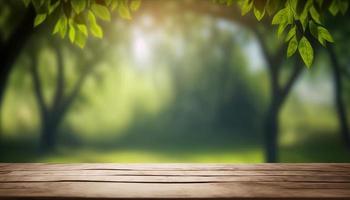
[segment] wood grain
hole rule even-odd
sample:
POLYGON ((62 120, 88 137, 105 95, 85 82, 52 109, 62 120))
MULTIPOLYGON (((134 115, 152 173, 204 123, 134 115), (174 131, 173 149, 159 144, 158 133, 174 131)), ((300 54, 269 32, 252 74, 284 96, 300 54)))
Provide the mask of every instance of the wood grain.
POLYGON ((8 164, 0 164, 0 199, 19 199, 23 198, 42 199, 84 199, 88 198, 96 199, 226 199, 350 199, 350 164, 268 164, 246 165, 216 164, 8 164))

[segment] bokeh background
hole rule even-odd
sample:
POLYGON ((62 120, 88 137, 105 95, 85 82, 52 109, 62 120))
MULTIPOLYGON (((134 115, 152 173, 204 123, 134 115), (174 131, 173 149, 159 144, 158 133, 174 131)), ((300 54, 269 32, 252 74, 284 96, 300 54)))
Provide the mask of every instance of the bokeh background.
MULTIPOLYGON (((146 1, 130 20, 122 20, 115 14, 112 21, 104 24, 105 35, 102 40, 90 38, 85 48, 81 49, 51 34, 52 24, 46 23, 33 31, 15 60, 1 105, 0 162, 160 162, 257 163, 266 161, 267 144, 276 144, 276 162, 350 162, 349 122, 350 102, 350 88, 349 15, 329 18, 327 23, 336 42, 328 48, 317 48, 314 66, 309 70, 299 62, 298 55, 288 60, 282 42, 277 37, 275 28, 266 21, 258 22, 250 15, 242 17, 237 8, 215 5, 210 1, 176 0, 146 1), (280 92, 272 91, 275 87, 280 88, 280 92), (270 77, 276 77, 277 83, 270 77)), ((26 11, 20 0, 12 1, 0 0, 0 40, 6 42, 25 18, 26 11)))

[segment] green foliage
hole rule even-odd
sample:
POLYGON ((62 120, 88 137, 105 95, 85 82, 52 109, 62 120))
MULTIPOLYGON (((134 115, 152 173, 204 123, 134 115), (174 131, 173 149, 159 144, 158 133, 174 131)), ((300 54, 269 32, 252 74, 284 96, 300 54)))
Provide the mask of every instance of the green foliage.
MULTIPOLYGON (((243 16, 252 11, 258 21, 262 20, 265 16, 270 16, 271 24, 278 27, 277 32, 278 37, 283 39, 288 44, 287 53, 287 57, 293 56, 298 49, 303 62, 309 67, 312 65, 314 57, 314 43, 310 42, 316 39, 322 46, 326 47, 327 42, 334 42, 333 38, 323 23, 323 19, 327 13, 337 15, 338 13, 345 14, 348 8, 349 4, 348 0, 252 0, 214 0, 214 2, 224 4, 230 6, 237 3, 240 8, 243 16)), ((125 19, 131 19, 131 12, 137 10, 140 6, 142 0, 22 0, 27 7, 31 4, 36 8, 37 15, 34 21, 34 27, 38 26, 51 17, 56 17, 56 23, 53 30, 53 34, 58 34, 64 39, 68 33, 69 41, 83 48, 90 32, 92 36, 99 38, 103 38, 103 30, 99 24, 98 20, 107 21, 111 21, 111 12, 117 9, 119 16, 125 19)))
POLYGON ((300 55, 302 58, 307 67, 311 67, 314 58, 314 54, 313 49, 310 43, 306 37, 302 37, 299 42, 298 48, 300 55))
POLYGON ((54 21, 53 34, 57 34, 64 38, 68 35, 69 40, 80 47, 83 48, 90 33, 93 37, 103 38, 103 30, 99 23, 99 20, 106 21, 111 21, 111 12, 117 9, 119 16, 125 19, 131 19, 131 12, 137 10, 140 6, 141 0, 65 0, 23 0, 25 6, 33 5, 37 14, 34 21, 34 27, 37 27, 51 17, 54 21))
POLYGON ((282 37, 284 41, 288 43, 287 53, 287 57, 292 56, 298 50, 305 64, 309 67, 312 65, 314 57, 314 48, 309 41, 317 40, 322 46, 326 47, 327 42, 334 42, 333 38, 323 23, 323 18, 329 13, 334 16, 340 13, 344 15, 348 9, 349 4, 349 0, 267 0, 213 0, 217 3, 225 4, 229 6, 236 2, 237 2, 241 10, 242 15, 245 15, 250 12, 253 12, 256 19, 260 21, 266 15, 270 16, 271 24, 278 26, 277 33, 278 37, 282 37))

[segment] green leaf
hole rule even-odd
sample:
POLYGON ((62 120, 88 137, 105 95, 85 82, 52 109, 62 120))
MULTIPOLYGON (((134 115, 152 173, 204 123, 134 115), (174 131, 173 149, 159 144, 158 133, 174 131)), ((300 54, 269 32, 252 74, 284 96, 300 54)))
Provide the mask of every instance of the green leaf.
POLYGON ((90 24, 90 30, 93 36, 97 37, 98 38, 103 38, 103 32, 101 27, 97 24, 95 15, 90 11, 88 13, 88 17, 90 24))
POLYGON ((292 37, 296 35, 296 26, 293 26, 288 33, 286 37, 286 40, 284 41, 288 42, 292 37))
POLYGON ((69 22, 69 34, 68 32, 69 40, 72 42, 70 43, 74 43, 76 35, 76 33, 73 21, 71 19, 69 22))
POLYGON ((108 6, 110 6, 113 0, 105 0, 105 4, 108 6))
POLYGON ((269 16, 273 15, 278 10, 281 3, 281 0, 269 0, 266 6, 266 10, 269 16))
POLYGON ((256 8, 254 8, 254 14, 257 20, 260 21, 262 21, 260 20, 264 17, 265 13, 265 9, 261 10, 260 10, 256 8))
POLYGON ((139 9, 141 5, 141 0, 132 0, 130 4, 130 9, 133 11, 135 11, 139 9))
POLYGON ((71 4, 73 9, 76 14, 80 14, 85 8, 86 6, 86 2, 88 1, 84 0, 71 0, 71 4))
POLYGON ((90 27, 90 28, 92 35, 98 38, 103 38, 103 33, 102 28, 97 24, 95 24, 90 27))
POLYGON ((23 4, 24 3, 27 8, 31 2, 31 0, 23 0, 23 4))
POLYGON ((287 57, 290 57, 295 54, 295 53, 298 48, 298 42, 296 36, 294 36, 289 42, 287 50, 287 57))
POLYGON ((301 24, 304 31, 306 30, 309 20, 309 17, 308 12, 301 12, 303 13, 299 16, 299 20, 301 24))
POLYGON ((278 38, 280 38, 282 35, 285 29, 287 28, 288 24, 287 23, 283 23, 281 24, 280 24, 278 28, 277 33, 278 38))
POLYGON ((77 28, 80 32, 86 36, 88 36, 87 26, 83 24, 77 24, 77 28))
POLYGON ((310 32, 314 38, 318 39, 319 38, 318 35, 318 29, 317 28, 318 26, 311 20, 309 23, 309 28, 310 32))
POLYGON ((34 22, 34 27, 36 27, 44 22, 47 17, 47 14, 40 14, 36 15, 34 22))
POLYGON ((312 47, 310 43, 306 37, 302 37, 302 38, 299 42, 298 48, 299 52, 300 55, 307 67, 310 68, 313 62, 314 56, 314 52, 312 47))
POLYGON ((333 43, 334 41, 333 37, 331 35, 328 30, 321 26, 319 26, 317 27, 318 37, 323 39, 329 42, 333 43))
MULTIPOLYGON (((287 4, 290 5, 286 7, 286 13, 287 23, 289 24, 293 24, 294 22, 294 9, 293 9, 291 4, 287 4)), ((289 0, 290 3, 291 0, 289 0)))
POLYGON ((329 7, 329 11, 333 16, 337 15, 340 9, 339 1, 337 0, 333 0, 329 7))
POLYGON ((57 8, 58 8, 61 2, 62 1, 57 1, 53 4, 51 4, 51 1, 48 5, 49 14, 52 14, 56 9, 57 8))
POLYGON ((125 19, 131 19, 131 16, 130 11, 128 7, 125 3, 121 3, 118 8, 118 12, 121 17, 125 19))
POLYGON ((113 12, 116 8, 117 8, 120 3, 119 1, 115 0, 111 0, 110 4, 108 4, 108 5, 113 12))
POLYGON ((111 20, 111 16, 109 11, 108 8, 102 5, 97 4, 93 4, 91 7, 91 9, 96 16, 101 19, 106 21, 110 21, 111 20))
POLYGON ((311 16, 316 23, 321 24, 320 15, 319 13, 313 5, 312 8, 311 6, 309 13, 310 11, 311 16))
POLYGON ((287 13, 287 11, 284 7, 284 9, 282 9, 275 14, 272 20, 272 24, 275 25, 287 22, 288 18, 287 13))
POLYGON ((87 38, 88 37, 79 31, 78 32, 77 30, 75 39, 74 44, 75 44, 81 48, 84 48, 86 43, 87 38))
POLYGON ((39 11, 42 5, 44 4, 45 0, 31 0, 32 4, 33 4, 36 11, 39 11))
POLYGON ((246 15, 253 7, 253 1, 251 0, 247 0, 243 1, 240 7, 241 7, 241 12, 242 16, 246 15))
POLYGON ((288 0, 288 7, 293 14, 294 15, 298 15, 298 11, 297 13, 298 7, 298 0, 288 0))
POLYGON ((54 26, 53 34, 59 33, 63 39, 65 37, 67 30, 67 19, 65 15, 63 14, 62 14, 59 19, 56 23, 55 28, 54 26))

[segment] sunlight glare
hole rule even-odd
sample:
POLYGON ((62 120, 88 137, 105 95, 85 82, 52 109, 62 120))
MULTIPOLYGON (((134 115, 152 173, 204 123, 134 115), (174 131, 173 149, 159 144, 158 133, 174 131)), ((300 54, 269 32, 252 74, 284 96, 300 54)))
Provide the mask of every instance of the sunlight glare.
POLYGON ((134 47, 133 45, 135 55, 138 60, 145 61, 149 58, 149 51, 147 43, 143 37, 139 36, 137 36, 134 41, 134 47))

